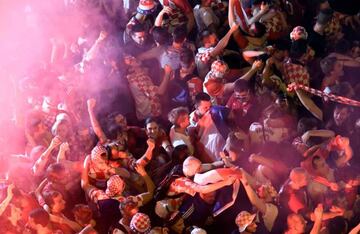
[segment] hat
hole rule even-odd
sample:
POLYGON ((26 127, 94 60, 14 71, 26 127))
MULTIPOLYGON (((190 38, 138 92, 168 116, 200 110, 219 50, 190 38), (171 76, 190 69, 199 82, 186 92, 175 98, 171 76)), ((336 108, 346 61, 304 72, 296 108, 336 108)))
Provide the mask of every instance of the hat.
POLYGON ((130 227, 133 231, 142 233, 146 233, 150 231, 151 227, 151 222, 149 216, 143 213, 136 213, 132 218, 130 223, 130 227))
POLYGON ((294 41, 301 39, 307 40, 308 34, 309 33, 307 33, 305 28, 301 26, 296 26, 292 31, 290 34, 290 39, 294 41))
POLYGON ((103 154, 107 154, 106 148, 104 146, 100 145, 99 145, 97 146, 96 146, 92 149, 91 154, 91 160, 95 162, 100 160, 104 160, 103 154))
POLYGON ((155 3, 153 0, 140 0, 139 4, 137 8, 137 12, 144 15, 148 15, 151 14, 156 10, 155 3))
POLYGON ((241 211, 237 216, 235 220, 235 222, 239 229, 239 232, 243 232, 253 221, 256 216, 256 214, 250 214, 250 213, 246 211, 241 211))
POLYGON ((211 71, 210 71, 213 76, 217 78, 221 78, 227 73, 229 69, 227 64, 223 61, 221 60, 217 60, 213 62, 211 66, 211 71))
POLYGON ((123 180, 122 179, 119 175, 114 175, 110 177, 107 182, 107 188, 105 192, 109 197, 113 197, 122 193, 124 189, 125 185, 123 180))
POLYGON ((202 164, 200 160, 192 156, 188 156, 183 163, 183 172, 186 177, 191 177, 195 175, 199 170, 202 164))
POLYGON ((206 234, 207 233, 204 229, 197 227, 193 229, 190 234, 206 234))

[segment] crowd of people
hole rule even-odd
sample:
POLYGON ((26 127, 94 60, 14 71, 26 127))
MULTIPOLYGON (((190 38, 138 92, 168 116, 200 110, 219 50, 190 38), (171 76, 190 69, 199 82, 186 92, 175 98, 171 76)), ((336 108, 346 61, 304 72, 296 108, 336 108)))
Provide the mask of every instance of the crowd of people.
MULTIPOLYGON (((17 93, 11 125, 23 142, 20 155, 8 153, 2 159, 0 221, 0 234, 24 233, 45 234, 57 233, 106 234, 175 233, 179 234, 220 233, 329 234, 360 233, 360 159, 360 84, 357 80, 360 75, 360 1, 320 0, 78 0, 60 2, 56 7, 61 20, 55 20, 53 15, 42 12, 42 22, 53 26, 46 34, 50 53, 47 60, 31 62, 36 65, 16 81, 17 93), (65 30, 75 25, 77 30, 65 30), (77 22, 70 20, 80 15, 77 22)), ((10 132, 2 135, 0 142, 6 146, 10 132)))

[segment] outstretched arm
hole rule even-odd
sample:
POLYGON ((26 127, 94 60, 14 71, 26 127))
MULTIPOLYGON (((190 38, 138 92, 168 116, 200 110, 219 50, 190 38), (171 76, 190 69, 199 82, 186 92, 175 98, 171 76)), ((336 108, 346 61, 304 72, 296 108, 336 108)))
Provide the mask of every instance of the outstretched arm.
POLYGON ((45 171, 45 167, 48 163, 50 159, 51 152, 52 152, 54 148, 61 144, 59 137, 55 136, 52 140, 48 148, 43 152, 38 160, 37 160, 32 168, 33 173, 35 176, 39 176, 40 175, 45 171))
POLYGON ((99 139, 100 143, 103 144, 108 140, 100 125, 100 124, 97 119, 94 112, 94 109, 96 105, 96 100, 92 98, 90 99, 88 99, 87 102, 88 111, 92 127, 96 135, 99 139))
POLYGON ((145 170, 143 166, 139 165, 138 164, 135 168, 139 175, 140 174, 142 176, 146 184, 147 190, 147 191, 148 192, 137 195, 142 201, 143 206, 152 200, 155 188, 155 186, 152 180, 145 170))
POLYGON ((14 185, 12 184, 8 186, 7 191, 7 195, 5 199, 1 202, 0 207, 0 216, 2 215, 10 203, 13 197, 13 193, 14 185))
POLYGON ((136 163, 142 166, 146 166, 150 161, 152 159, 153 151, 155 147, 155 141, 152 139, 148 139, 147 142, 148 147, 145 153, 141 158, 136 161, 136 163))
POLYGON ((241 181, 244 187, 248 197, 252 205, 253 205, 263 214, 267 213, 266 212, 266 205, 264 201, 258 197, 254 190, 253 189, 248 182, 246 176, 243 176, 241 179, 241 181))

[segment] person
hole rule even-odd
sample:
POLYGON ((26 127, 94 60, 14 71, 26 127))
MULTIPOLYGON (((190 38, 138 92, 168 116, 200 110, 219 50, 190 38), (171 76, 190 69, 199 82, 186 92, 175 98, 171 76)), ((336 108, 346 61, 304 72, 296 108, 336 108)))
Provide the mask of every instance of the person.
POLYGON ((46 211, 41 208, 40 208, 33 210, 29 215, 29 220, 27 223, 27 227, 32 231, 33 231, 38 234, 47 233, 63 233, 59 230, 54 228, 50 220, 50 216, 46 211))
POLYGON ((235 220, 236 225, 238 226, 238 230, 236 231, 231 232, 234 233, 246 233, 244 234, 252 233, 256 233, 257 227, 257 223, 256 225, 255 220, 256 214, 250 214, 249 212, 245 211, 241 211, 237 216, 235 220))
POLYGON ((190 155, 194 155, 194 147, 192 143, 192 141, 187 131, 187 127, 190 125, 189 114, 187 108, 183 107, 179 107, 174 109, 169 113, 169 120, 173 125, 171 128, 169 135, 173 146, 174 146, 179 143, 176 142, 181 141, 188 147, 190 155))
POLYGON ((220 20, 214 12, 212 8, 211 7, 211 1, 207 0, 201 0, 200 4, 199 4, 194 7, 194 15, 198 31, 201 32, 206 29, 207 29, 215 33, 220 25, 220 20))
POLYGON ((134 24, 129 31, 130 38, 131 38, 128 42, 124 42, 125 45, 129 54, 133 56, 137 56, 143 52, 148 50, 154 47, 154 42, 153 42, 151 37, 149 37, 147 29, 146 29, 144 24, 134 24))

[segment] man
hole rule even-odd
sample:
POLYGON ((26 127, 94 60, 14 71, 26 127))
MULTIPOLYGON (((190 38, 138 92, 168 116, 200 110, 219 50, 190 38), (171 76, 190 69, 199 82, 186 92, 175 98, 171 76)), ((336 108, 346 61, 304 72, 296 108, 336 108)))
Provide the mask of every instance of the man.
POLYGON ((208 29, 214 32, 218 30, 217 29, 220 25, 220 20, 216 15, 211 7, 212 0, 201 0, 201 3, 195 6, 194 9, 194 13, 195 19, 197 26, 199 32, 204 31, 202 30, 208 29))
POLYGON ((41 208, 32 211, 29 215, 29 219, 26 226, 32 231, 33 231, 38 234, 45 234, 58 233, 62 233, 62 232, 58 230, 54 230, 50 222, 50 217, 48 213, 44 210, 41 208))
POLYGON ((160 2, 163 7, 162 11, 158 15, 155 21, 155 26, 163 26, 167 28, 169 32, 173 32, 175 28, 182 25, 186 25, 187 32, 191 32, 195 24, 194 16, 192 7, 187 0, 160 0, 160 2))
POLYGON ((131 39, 127 42, 125 40, 125 45, 126 51, 130 54, 134 56, 136 56, 150 49, 155 45, 151 38, 148 35, 149 32, 146 29, 145 25, 143 24, 136 24, 132 26, 130 32, 129 30, 129 34, 131 39))

